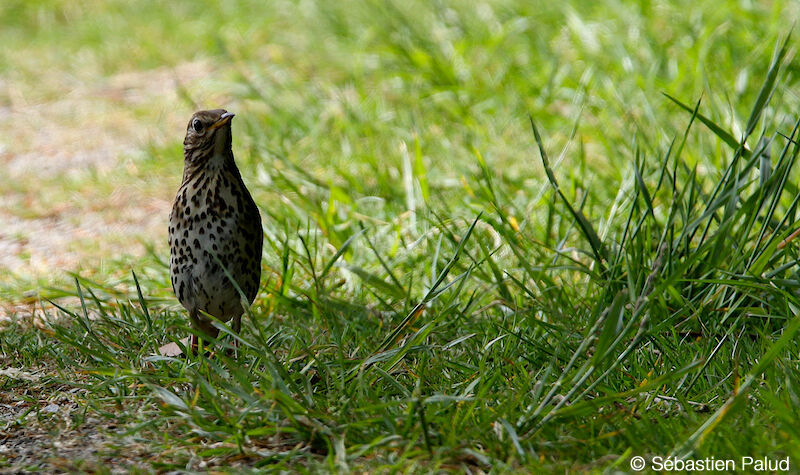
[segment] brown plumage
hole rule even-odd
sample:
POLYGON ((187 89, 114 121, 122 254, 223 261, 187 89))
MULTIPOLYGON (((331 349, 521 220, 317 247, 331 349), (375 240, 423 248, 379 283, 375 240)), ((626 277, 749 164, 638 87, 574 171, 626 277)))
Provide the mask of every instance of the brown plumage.
MULTIPOLYGON (((178 299, 188 312, 192 326, 214 338, 219 333, 202 311, 225 322, 233 318, 233 330, 239 332, 245 307, 240 295, 220 264, 225 267, 244 293, 248 305, 253 302, 259 287, 261 270, 260 266, 263 236, 259 211, 247 188, 235 163, 232 150, 231 121, 234 115, 222 109, 196 112, 189 122, 184 143, 184 166, 183 179, 174 201, 169 221, 170 272, 173 289, 178 299)), ((192 346, 196 348, 196 338, 192 338, 192 346)))

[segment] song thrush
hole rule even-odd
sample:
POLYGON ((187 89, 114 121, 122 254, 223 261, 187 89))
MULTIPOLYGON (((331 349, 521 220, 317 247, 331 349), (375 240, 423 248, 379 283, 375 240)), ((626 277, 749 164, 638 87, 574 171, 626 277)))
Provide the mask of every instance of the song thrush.
MULTIPOLYGON (((187 310, 193 327, 215 338, 218 332, 204 312, 222 321, 233 319, 233 330, 239 333, 244 306, 252 303, 259 289, 263 235, 259 211, 243 181, 235 162, 232 147, 231 121, 234 115, 222 109, 195 112, 189 122, 184 143, 184 169, 182 182, 175 198, 169 221, 170 272, 173 289, 179 301, 187 310), (223 265, 247 298, 247 303, 243 302, 231 279, 226 274, 223 265)), ((192 336, 192 348, 197 349, 197 338, 192 336)))

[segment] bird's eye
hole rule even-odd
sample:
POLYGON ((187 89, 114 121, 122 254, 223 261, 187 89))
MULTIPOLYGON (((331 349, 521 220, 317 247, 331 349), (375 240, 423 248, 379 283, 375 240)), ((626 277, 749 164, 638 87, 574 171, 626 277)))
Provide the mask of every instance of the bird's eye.
POLYGON ((193 129, 197 132, 201 132, 203 129, 203 125, 201 121, 198 120, 200 119, 194 119, 192 123, 192 125, 193 129))

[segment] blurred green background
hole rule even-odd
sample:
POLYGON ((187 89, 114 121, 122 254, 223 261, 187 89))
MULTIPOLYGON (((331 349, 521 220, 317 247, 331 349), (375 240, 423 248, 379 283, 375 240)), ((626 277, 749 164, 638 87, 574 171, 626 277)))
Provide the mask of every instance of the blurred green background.
MULTIPOLYGON (((544 183, 526 116, 531 113, 541 125, 551 153, 564 152, 558 171, 577 189, 591 189, 592 203, 607 204, 615 188, 604 185, 625 178, 633 152, 633 138, 655 150, 683 130, 689 117, 660 94, 664 91, 690 104, 703 97, 702 112, 740 134, 778 38, 789 32, 800 8, 795 2, 728 1, 724 2, 528 2, 506 1, 482 2, 290 2, 8 1, 0 4, 0 106, 6 119, 0 142, 0 224, 0 264, 7 270, 0 279, 6 297, 58 278, 64 270, 105 275, 143 253, 149 244, 164 253, 166 215, 181 171, 181 141, 186 121, 195 108, 225 107, 237 113, 236 153, 249 181, 267 180, 257 192, 262 209, 286 206, 270 186, 272 169, 295 165, 320 181, 346 191, 341 199, 368 216, 375 202, 359 198, 380 197, 390 216, 408 209, 409 201, 400 183, 405 149, 425 172, 424 194, 416 200, 441 200, 464 212, 462 178, 477 171, 476 153, 480 153, 498 180, 511 181, 521 200, 535 199, 544 183)), ((788 125, 799 100, 793 90, 796 66, 792 60, 769 113, 788 125)), ((718 144, 713 137, 694 135, 701 147, 687 147, 688 159, 710 169, 718 165, 718 144)), ((525 220, 542 221, 532 200, 525 220)))

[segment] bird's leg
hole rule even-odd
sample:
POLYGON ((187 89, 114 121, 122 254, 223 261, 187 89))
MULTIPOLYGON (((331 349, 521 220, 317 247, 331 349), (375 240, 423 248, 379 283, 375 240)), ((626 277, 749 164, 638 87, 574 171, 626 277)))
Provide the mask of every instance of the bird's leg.
MULTIPOLYGON (((191 346, 190 350, 193 355, 197 355, 199 343, 199 338, 197 334, 192 333, 190 339, 191 346)), ((194 328, 199 328, 199 321, 196 310, 190 312, 190 320, 194 328)))
MULTIPOLYGON (((195 311, 190 313, 190 319, 194 328, 199 331, 201 335, 209 337, 207 338, 203 338, 205 344, 209 343, 208 339, 215 338, 218 334, 219 330, 215 327, 211 321, 205 318, 201 318, 198 312, 195 311)), ((199 345, 198 339, 199 341, 198 335, 193 333, 191 336, 191 349, 193 354, 197 354, 199 345)))
MULTIPOLYGON (((237 315, 239 316, 234 317, 232 323, 232 329, 234 333, 238 336, 241 330, 241 315, 237 315)), ((238 349, 239 343, 238 339, 234 338, 233 342, 234 352, 234 356, 238 356, 238 349)), ((231 353, 229 350, 229 356, 231 353)))
POLYGON ((241 327, 241 320, 242 316, 238 315, 237 317, 234 317, 233 326, 233 330, 237 335, 240 333, 241 327))

